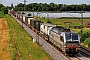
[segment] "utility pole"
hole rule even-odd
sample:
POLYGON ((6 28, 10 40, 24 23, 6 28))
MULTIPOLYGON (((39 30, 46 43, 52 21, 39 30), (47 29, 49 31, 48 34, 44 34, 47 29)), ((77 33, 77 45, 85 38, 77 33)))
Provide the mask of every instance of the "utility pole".
POLYGON ((26 9, 25 5, 26 7, 26 2, 28 1, 24 0, 24 12, 26 9))
POLYGON ((83 9, 81 12, 81 26, 82 24, 81 32, 81 36, 83 33, 83 9))
MULTIPOLYGON (((26 9, 25 5, 26 7, 26 2, 28 1, 24 0, 24 12, 26 9)), ((22 20, 22 29, 23 27, 23 18, 22 20)), ((23 14, 22 15, 23 17, 23 14)))
POLYGON ((47 12, 47 18, 49 22, 49 12, 47 12))
POLYGON ((38 19, 38 9, 37 11, 37 21, 38 19))

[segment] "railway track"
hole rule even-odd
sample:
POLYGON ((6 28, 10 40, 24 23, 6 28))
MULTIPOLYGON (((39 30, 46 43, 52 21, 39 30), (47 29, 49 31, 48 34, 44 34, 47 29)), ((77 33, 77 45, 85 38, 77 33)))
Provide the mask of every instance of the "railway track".
MULTIPOLYGON (((68 56, 63 53, 61 53, 63 52, 59 50, 61 49, 59 49, 54 45, 51 43, 47 41, 45 41, 48 42, 53 48, 54 46, 57 51, 58 49, 58 52, 64 56, 69 60, 85 60, 86 59, 87 60, 89 58, 83 58, 86 57, 81 55, 83 54, 79 53, 78 55, 76 55, 73 57, 68 56)), ((45 45, 40 42, 41 41, 40 37, 44 38, 42 39, 45 40, 47 39, 42 35, 38 33, 35 33, 39 36, 41 36, 37 38, 37 37, 38 36, 34 37, 38 39, 37 40, 38 44, 42 46, 45 45)), ((34 33, 36 31, 35 29, 34 33)), ((57 60, 59 60, 58 58, 57 60)), ((14 17, 14 19, 15 19, 15 18, 14 17)), ((19 24, 20 24, 20 23, 19 22, 19 24)), ((24 26, 24 28, 25 28, 25 27, 24 26)), ((44 48, 45 48, 46 47, 44 47, 44 48)), ((81 51, 80 50, 80 52, 81 52, 81 51)), ((45 43, 45 42, 44 42, 44 43, 45 43)))
POLYGON ((76 55, 71 57, 65 54, 65 53, 60 50, 62 49, 60 49, 52 43, 46 40, 47 38, 46 39, 43 35, 39 34, 37 35, 39 35, 45 40, 53 47, 58 51, 61 53, 59 54, 61 54, 67 58, 69 60, 82 60, 76 55))
POLYGON ((83 46, 81 46, 80 53, 89 58, 90 60, 90 49, 87 48, 83 46))

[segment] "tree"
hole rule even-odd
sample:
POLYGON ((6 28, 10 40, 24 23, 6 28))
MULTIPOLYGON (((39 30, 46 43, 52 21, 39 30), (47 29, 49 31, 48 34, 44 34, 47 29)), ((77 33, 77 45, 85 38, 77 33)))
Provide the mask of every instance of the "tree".
POLYGON ((15 6, 14 10, 17 11, 24 11, 24 4, 21 3, 19 4, 16 6, 15 6))
MULTIPOLYGON (((63 4, 56 4, 52 2, 52 3, 49 4, 45 3, 32 3, 25 5, 26 9, 26 11, 82 11, 82 10, 86 11, 90 11, 90 7, 89 9, 90 5, 84 4, 78 4, 80 5, 75 4, 77 5, 73 4, 69 5, 63 4)), ((22 11, 24 10, 24 4, 21 3, 19 4, 15 7, 15 10, 22 11)))
POLYGON ((2 4, 0 4, 0 10, 1 12, 1 8, 5 6, 2 4))
POLYGON ((43 4, 42 5, 42 11, 49 11, 50 6, 48 5, 50 4, 45 3, 43 4))
POLYGON ((57 7, 57 11, 61 11, 62 6, 64 5, 62 4, 58 4, 57 7))
POLYGON ((4 14, 8 14, 8 10, 7 7, 2 7, 1 10, 4 14))

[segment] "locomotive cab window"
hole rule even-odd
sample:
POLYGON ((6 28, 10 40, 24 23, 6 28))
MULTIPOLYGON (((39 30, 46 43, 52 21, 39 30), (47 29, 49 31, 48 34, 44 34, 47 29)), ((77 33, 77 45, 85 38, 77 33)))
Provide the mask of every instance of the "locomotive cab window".
POLYGON ((78 41, 78 34, 74 33, 67 33, 65 34, 66 38, 66 41, 78 41))
POLYGON ((74 33, 73 32, 72 39, 74 41, 78 41, 78 34, 74 33))
POLYGON ((65 35, 66 37, 66 41, 70 41, 71 37, 70 34, 66 33, 65 35))

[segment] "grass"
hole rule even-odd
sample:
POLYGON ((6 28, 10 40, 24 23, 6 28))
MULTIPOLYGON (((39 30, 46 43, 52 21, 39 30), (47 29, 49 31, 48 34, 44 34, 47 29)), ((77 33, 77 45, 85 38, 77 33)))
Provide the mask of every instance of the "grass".
POLYGON ((16 53, 15 45, 14 44, 12 33, 16 39, 17 45, 18 45, 18 49, 19 49, 20 53, 21 54, 23 60, 30 60, 30 57, 28 56, 28 54, 23 46, 23 45, 20 40, 21 38, 19 37, 19 35, 22 37, 23 41, 25 43, 25 45, 29 51, 32 57, 34 60, 51 60, 51 58, 43 50, 38 44, 32 42, 32 37, 28 35, 28 33, 26 33, 26 31, 12 18, 9 15, 5 15, 5 18, 7 21, 8 22, 8 26, 9 26, 9 35, 10 35, 10 41, 9 42, 11 44, 11 56, 13 60, 15 59, 18 60, 19 59, 18 56, 16 56, 17 53, 16 53), (18 33, 20 34, 18 35, 18 33), (13 26, 13 25, 15 25, 13 26), (11 31, 11 30, 13 30, 11 31), (12 32, 12 31, 14 31, 12 32))
POLYGON ((3 14, 0 10, 0 18, 3 18, 4 16, 4 12, 3 14))
MULTIPOLYGON (((13 19, 9 19, 12 17, 8 16, 5 16, 6 20, 7 19, 9 27, 9 29, 12 29, 13 32, 9 34, 12 36, 9 38, 12 38, 11 41, 10 41, 13 46, 11 53, 12 51, 12 59, 17 59, 15 60, 20 59, 14 55, 18 54, 17 53, 15 47, 13 38, 12 33, 14 36, 15 38, 16 36, 16 41, 20 52, 22 56, 22 59, 24 60, 26 60, 24 59, 29 60, 29 57, 26 53, 25 49, 24 49, 19 37, 18 36, 15 29, 13 28, 15 28, 12 23, 13 23, 12 20, 13 19), (25 57, 26 55, 26 59, 25 57), (28 56, 28 57, 27 58, 27 56, 28 56)), ((10 31, 10 32, 11 32, 12 31, 10 31)))

